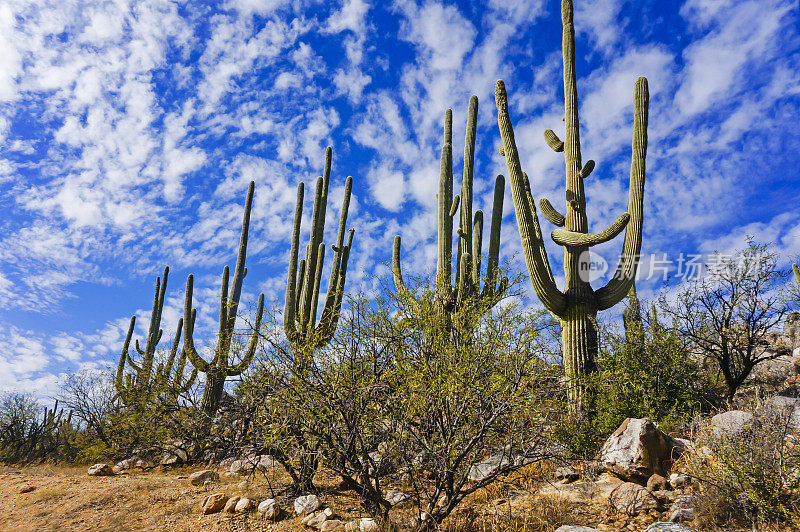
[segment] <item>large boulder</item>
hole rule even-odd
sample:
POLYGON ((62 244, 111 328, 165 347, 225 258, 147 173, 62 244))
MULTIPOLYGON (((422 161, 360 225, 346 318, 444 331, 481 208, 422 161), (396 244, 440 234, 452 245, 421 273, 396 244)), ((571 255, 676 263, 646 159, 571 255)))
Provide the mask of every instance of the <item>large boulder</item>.
POLYGON ((752 413, 740 410, 733 410, 718 414, 712 417, 710 421, 710 427, 713 434, 718 437, 725 436, 738 437, 753 429, 755 426, 756 421, 752 413))
POLYGON ((111 466, 105 463, 98 463, 93 465, 88 468, 88 476, 110 476, 115 475, 111 466))
POLYGON ((607 470, 624 479, 635 482, 644 483, 654 474, 665 476, 668 472, 672 461, 682 452, 683 446, 662 432, 657 425, 648 419, 627 418, 621 425, 608 439, 601 449, 598 459, 607 470))
POLYGON ((645 511, 658 508, 658 500, 645 488, 638 484, 630 482, 625 482, 617 487, 610 495, 608 500, 610 505, 619 511, 631 515, 635 515, 645 511))

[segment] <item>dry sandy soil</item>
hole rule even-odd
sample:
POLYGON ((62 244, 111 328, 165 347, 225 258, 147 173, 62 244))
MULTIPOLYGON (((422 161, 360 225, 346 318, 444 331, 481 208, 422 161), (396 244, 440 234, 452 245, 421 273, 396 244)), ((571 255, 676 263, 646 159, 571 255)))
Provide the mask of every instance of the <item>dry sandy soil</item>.
MULTIPOLYGON (((142 471, 108 477, 89 477, 85 466, 68 467, 43 465, 23 468, 0 467, 0 531, 59 531, 70 530, 113 531, 121 530, 196 531, 272 531, 279 532, 304 530, 299 517, 290 515, 293 497, 278 493, 286 480, 278 471, 249 479, 249 485, 244 491, 237 485, 243 480, 223 477, 208 490, 190 484, 186 476, 202 468, 142 471), (204 516, 201 512, 202 501, 207 495, 222 492, 229 496, 242 493, 257 501, 275 497, 282 508, 289 510, 278 523, 273 523, 250 513, 232 516, 221 513, 204 516)), ((570 502, 512 495, 516 489, 535 490, 523 477, 511 483, 498 483, 471 496, 445 524, 443 531, 454 532, 470 529, 489 532, 500 531, 534 531, 551 532, 562 524, 600 524, 602 530, 642 530, 655 519, 636 520, 611 513, 608 508, 570 502)), ((333 508, 344 522, 368 515, 352 492, 338 492, 336 477, 317 475, 321 501, 333 508)), ((408 521, 411 508, 391 511, 394 522, 408 521)))

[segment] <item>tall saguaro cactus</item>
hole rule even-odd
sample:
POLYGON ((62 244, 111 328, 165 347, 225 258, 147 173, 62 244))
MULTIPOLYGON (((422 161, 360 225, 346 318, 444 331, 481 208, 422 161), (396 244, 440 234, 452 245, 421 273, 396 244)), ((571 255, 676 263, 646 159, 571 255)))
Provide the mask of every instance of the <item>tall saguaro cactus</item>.
POLYGON ((155 354, 163 332, 160 327, 169 270, 166 266, 162 278, 157 278, 153 307, 151 311, 150 323, 144 349, 140 347, 139 341, 135 340, 135 348, 142 358, 139 364, 135 363, 129 353, 130 344, 135 326, 136 317, 132 316, 118 364, 115 384, 118 396, 125 402, 131 403, 135 400, 149 400, 165 392, 169 400, 174 401, 179 393, 183 393, 191 387, 197 375, 196 369, 191 373, 188 379, 184 380, 183 374, 186 363, 186 353, 182 351, 173 376, 172 372, 182 332, 183 319, 179 320, 169 357, 166 364, 161 363, 154 369, 155 354), (124 375, 126 362, 135 372, 131 374, 124 375))
POLYGON ((284 325, 285 333, 295 349, 298 364, 301 368, 308 362, 312 352, 326 345, 332 338, 338 323, 344 291, 348 261, 355 229, 349 229, 346 245, 344 239, 352 187, 352 176, 346 179, 336 243, 332 247, 334 255, 324 307, 318 324, 316 319, 319 299, 320 285, 325 255, 325 246, 323 242, 332 158, 332 150, 329 146, 326 150, 323 176, 317 178, 309 242, 306 248, 306 258, 299 261, 299 244, 304 194, 304 183, 299 183, 298 189, 291 244, 284 313, 284 325))
POLYGON ((597 233, 589 233, 583 182, 595 167, 594 161, 590 160, 583 164, 581 158, 577 88, 575 70, 575 44, 572 0, 561 0, 561 15, 563 27, 562 42, 566 133, 563 143, 552 130, 546 130, 544 136, 548 145, 557 152, 564 152, 566 168, 566 215, 562 215, 544 198, 540 203, 543 215, 557 227, 552 233, 552 239, 564 248, 565 290, 560 290, 555 284, 546 253, 528 178, 522 171, 509 113, 506 90, 502 80, 497 81, 495 91, 499 127, 510 179, 515 210, 527 265, 535 293, 549 311, 561 320, 564 362, 571 406, 578 410, 591 406, 584 403, 584 376, 594 371, 597 348, 596 315, 598 311, 610 308, 620 301, 633 286, 641 245, 649 96, 647 80, 641 76, 636 82, 634 92, 634 124, 628 210, 606 229, 597 233), (589 247, 611 240, 625 228, 622 254, 614 276, 607 285, 595 291, 590 285, 586 275, 589 271, 589 247))
MULTIPOLYGON (((507 287, 508 279, 504 277, 498 281, 499 247, 505 184, 504 176, 498 175, 495 181, 494 196, 486 274, 483 289, 480 290, 483 229, 483 212, 479 210, 472 215, 475 141, 477 124, 478 98, 473 95, 469 102, 462 174, 462 193, 453 197, 452 116, 450 108, 445 113, 444 144, 441 153, 438 195, 437 264, 433 302, 435 310, 457 320, 460 325, 469 327, 475 317, 486 312, 499 301, 507 287), (461 210, 457 232, 458 238, 455 279, 455 287, 452 282, 453 219, 460 203, 461 210)), ((393 256, 393 272, 396 288, 405 299, 418 309, 431 302, 413 300, 403 280, 400 262, 401 238, 398 234, 394 239, 393 256)))
POLYGON ((263 313, 264 297, 263 292, 259 297, 255 323, 247 350, 239 363, 231 364, 229 358, 243 282, 247 270, 245 263, 251 209, 254 192, 254 182, 250 182, 247 194, 238 253, 232 285, 229 290, 229 269, 226 265, 223 270, 220 303, 219 332, 212 362, 207 362, 198 354, 193 341, 196 313, 196 309, 192 308, 193 286, 193 275, 189 275, 187 280, 183 322, 184 348, 190 361, 197 370, 206 374, 206 381, 201 406, 203 413, 208 417, 212 417, 216 412, 224 391, 225 378, 241 374, 251 363, 258 345, 259 331, 263 313))

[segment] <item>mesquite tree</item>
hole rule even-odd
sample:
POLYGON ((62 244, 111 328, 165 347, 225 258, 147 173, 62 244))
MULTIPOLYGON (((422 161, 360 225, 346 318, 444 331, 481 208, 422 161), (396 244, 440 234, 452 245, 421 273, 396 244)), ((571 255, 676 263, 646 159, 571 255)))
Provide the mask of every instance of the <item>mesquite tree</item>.
POLYGON ((505 181, 501 174, 495 179, 494 196, 486 274, 481 290, 481 254, 483 231, 483 212, 479 210, 472 216, 474 159, 478 104, 478 98, 473 95, 469 102, 468 114, 462 171, 462 193, 453 197, 452 116, 452 110, 448 109, 445 114, 444 145, 441 150, 439 184, 437 197, 438 209, 437 241, 438 245, 437 264, 433 299, 414 298, 404 283, 400 262, 401 236, 395 236, 393 251, 393 272, 395 284, 403 303, 410 306, 410 315, 415 316, 424 315, 423 309, 433 306, 438 315, 447 316, 446 325, 455 326, 460 332, 468 334, 478 317, 490 310, 502 297, 508 285, 508 279, 504 277, 498 281, 498 264, 505 181), (457 230, 458 240, 455 275, 455 286, 453 286, 452 255, 453 219, 460 205, 461 211, 457 230))
POLYGON ((561 214, 545 198, 539 202, 543 215, 557 227, 552 233, 552 239, 564 248, 564 267, 565 287, 563 291, 556 286, 546 253, 529 180, 522 170, 509 114, 506 90, 502 80, 497 81, 495 91, 499 127, 510 180, 517 221, 527 266, 535 293, 542 303, 561 322, 563 353, 570 403, 575 410, 592 409, 584 400, 584 376, 594 371, 597 351, 596 312, 610 308, 623 299, 633 285, 641 246, 649 94, 647 80, 642 76, 636 81, 634 93, 634 123, 628 209, 607 228, 597 233, 589 233, 583 180, 589 176, 595 165, 591 159, 582 165, 575 66, 575 44, 572 0, 561 0, 563 72, 565 107, 565 138, 563 143, 551 129, 545 131, 545 141, 556 152, 564 152, 566 168, 566 215, 561 214), (611 240, 624 229, 625 233, 622 255, 614 277, 602 288, 593 291, 588 279, 590 247, 611 240))
POLYGON ((183 319, 179 320, 176 332, 166 364, 160 362, 154 371, 153 367, 157 346, 164 332, 160 328, 169 269, 165 267, 163 278, 157 278, 153 306, 151 312, 149 328, 144 350, 136 339, 135 348, 142 358, 139 364, 135 363, 129 353, 129 348, 135 326, 136 316, 132 316, 119 361, 115 381, 117 395, 127 406, 132 406, 138 401, 150 401, 163 394, 169 402, 174 403, 180 393, 186 392, 193 384, 197 375, 197 369, 193 370, 188 379, 184 380, 184 370, 187 363, 186 351, 182 350, 176 365, 175 360, 182 333, 183 319), (125 363, 133 369, 134 373, 125 374, 125 363))
POLYGON ((239 364, 232 364, 229 358, 243 282, 247 270, 245 263, 250 216, 254 191, 254 182, 250 182, 247 194, 238 253, 232 286, 229 291, 229 269, 227 265, 223 268, 220 302, 219 331, 212 361, 207 363, 197 352, 193 339, 196 311, 192 306, 193 276, 189 275, 187 280, 183 321, 184 349, 189 359, 196 369, 206 374, 206 381, 202 398, 201 409, 207 418, 214 417, 224 392, 224 384, 227 377, 239 375, 250 365, 258 345, 259 331, 263 312, 264 294, 259 296, 256 318, 250 342, 239 364))

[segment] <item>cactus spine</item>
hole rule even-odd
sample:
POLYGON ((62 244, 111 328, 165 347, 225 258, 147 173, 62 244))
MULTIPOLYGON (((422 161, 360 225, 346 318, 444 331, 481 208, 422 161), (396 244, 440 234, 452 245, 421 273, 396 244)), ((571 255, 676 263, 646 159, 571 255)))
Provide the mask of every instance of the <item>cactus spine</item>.
MULTIPOLYGON (((455 323, 468 329, 477 317, 492 308, 501 298, 507 287, 508 279, 504 277, 498 281, 499 248, 505 183, 503 175, 498 175, 495 181, 494 197, 486 272, 483 289, 480 289, 483 227, 483 212, 479 210, 472 215, 475 141, 478 109, 478 98, 473 95, 469 102, 468 115, 462 171, 462 193, 453 197, 452 126, 452 112, 449 108, 445 113, 444 144, 441 153, 438 195, 438 226, 437 233, 438 253, 433 302, 436 312, 447 315, 455 323), (460 203, 461 210, 459 221, 455 279, 455 286, 452 286, 452 253, 453 219, 460 203)), ((394 239, 393 256, 393 272, 395 284, 399 294, 417 310, 431 303, 414 300, 403 281, 400 260, 401 238, 398 234, 394 239)))
POLYGON ((641 246, 643 199, 649 96, 647 80, 642 76, 636 81, 634 95, 634 126, 628 209, 606 230, 590 235, 588 228, 583 181, 595 166, 593 160, 582 165, 581 156, 575 64, 575 46, 572 0, 561 0, 563 72, 566 135, 563 143, 551 129, 545 132, 546 143, 557 152, 564 151, 566 170, 566 216, 554 216, 550 209, 542 209, 549 220, 556 224, 563 219, 565 228, 557 227, 552 234, 553 240, 564 247, 565 291, 559 290, 554 281, 544 246, 535 206, 532 200, 529 180, 521 168, 508 108, 506 89, 502 80, 497 81, 495 91, 499 127, 503 142, 503 149, 511 182, 512 194, 523 248, 534 291, 545 307, 561 321, 563 352, 570 404, 575 411, 591 409, 591 397, 584 398, 585 384, 582 378, 594 371, 597 348, 596 312, 615 306, 633 286, 641 246), (625 233, 622 253, 615 275, 606 286, 594 291, 582 272, 588 272, 588 248, 611 239, 624 229, 625 233))
POLYGON ((172 404, 177 400, 177 396, 190 388, 196 379, 197 371, 193 371, 185 382, 183 374, 186 363, 186 353, 182 351, 173 375, 173 369, 182 331, 183 319, 179 320, 177 329, 167 362, 161 363, 153 370, 157 346, 164 332, 160 327, 169 270, 166 266, 162 278, 157 278, 154 300, 150 318, 150 323, 144 349, 140 345, 138 340, 135 341, 135 349, 142 358, 139 364, 135 363, 129 353, 130 344, 135 326, 136 317, 132 316, 118 364, 115 382, 118 397, 125 403, 131 405, 137 400, 148 401, 164 393, 172 404), (125 363, 133 369, 134 373, 125 374, 125 363))
POLYGON ((229 291, 229 269, 226 265, 223 270, 220 304, 219 332, 212 362, 207 362, 198 354, 193 341, 196 313, 196 309, 192 308, 193 286, 193 275, 189 275, 187 280, 183 322, 184 350, 195 369, 206 374, 206 381, 200 410, 208 417, 212 417, 216 412, 224 391, 224 384, 227 377, 239 375, 250 365, 257 348, 264 303, 264 294, 259 296, 256 318, 249 345, 241 361, 237 364, 230 364, 229 357, 243 282, 247 269, 245 265, 246 253, 250 216, 254 191, 254 182, 251 182, 248 189, 233 283, 229 291))
POLYGON ((332 338, 338 323, 344 291, 348 261, 355 230, 349 229, 346 245, 344 241, 352 187, 352 176, 347 176, 336 241, 332 247, 334 256, 324 307, 318 324, 316 320, 325 251, 323 240, 331 168, 332 150, 329 146, 326 150, 323 176, 317 178, 316 185, 309 242, 306 248, 306 258, 299 261, 299 244, 304 194, 304 183, 298 185, 285 298, 284 321, 285 334, 295 349, 298 367, 304 367, 309 362, 312 351, 324 347, 332 338))

